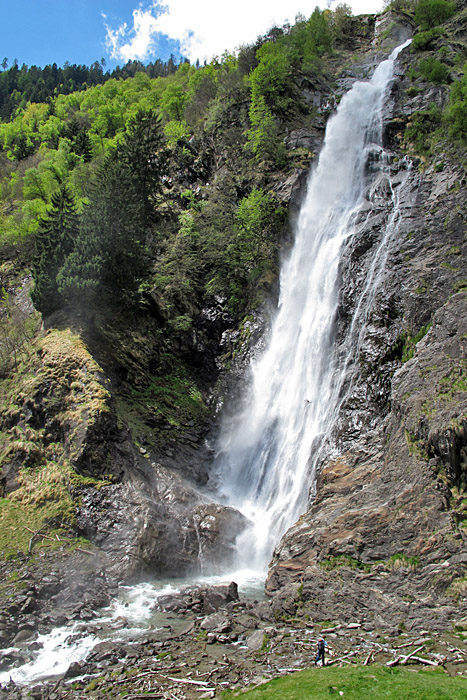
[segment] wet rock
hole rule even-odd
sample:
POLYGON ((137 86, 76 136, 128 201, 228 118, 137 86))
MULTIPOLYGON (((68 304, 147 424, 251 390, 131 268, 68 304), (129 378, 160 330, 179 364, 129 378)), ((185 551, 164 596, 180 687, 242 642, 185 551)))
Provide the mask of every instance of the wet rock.
POLYGON ((200 625, 201 629, 218 634, 221 634, 225 632, 229 632, 231 629, 231 621, 225 614, 220 612, 216 612, 208 616, 203 619, 200 625))
POLYGON ((238 587, 236 583, 232 582, 229 584, 223 584, 211 587, 201 592, 202 604, 204 613, 211 613, 216 611, 220 608, 224 607, 229 603, 239 600, 238 591, 238 587))
POLYGON ((26 641, 30 639, 34 636, 35 633, 33 629, 26 628, 21 630, 17 633, 13 639, 13 644, 17 644, 26 641))
POLYGON ((69 666, 64 675, 64 679, 74 678, 83 674, 84 667, 85 666, 78 662, 72 662, 69 666))
POLYGON ((249 651, 254 652, 258 651, 262 648, 265 641, 266 637, 264 630, 255 630, 252 634, 247 637, 247 644, 249 651))

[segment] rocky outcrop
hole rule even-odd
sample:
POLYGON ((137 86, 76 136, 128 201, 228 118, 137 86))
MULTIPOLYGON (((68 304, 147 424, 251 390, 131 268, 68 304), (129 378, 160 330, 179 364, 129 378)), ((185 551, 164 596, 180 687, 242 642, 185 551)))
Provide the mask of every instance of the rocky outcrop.
POLYGON ((207 502, 205 497, 177 473, 171 472, 156 463, 147 465, 135 465, 122 483, 94 488, 81 489, 77 520, 77 525, 81 533, 93 542, 106 557, 106 568, 122 581, 137 580, 148 575, 169 576, 179 576, 217 572, 229 564, 233 557, 235 539, 248 523, 239 512, 231 508, 207 502))

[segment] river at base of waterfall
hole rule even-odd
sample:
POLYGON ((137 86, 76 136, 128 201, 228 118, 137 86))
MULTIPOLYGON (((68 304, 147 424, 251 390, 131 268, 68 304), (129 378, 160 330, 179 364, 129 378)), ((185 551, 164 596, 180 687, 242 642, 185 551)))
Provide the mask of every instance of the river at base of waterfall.
POLYGON ((235 581, 239 587, 239 594, 243 599, 260 600, 264 598, 264 583, 265 573, 245 569, 231 572, 227 575, 163 581, 144 582, 131 586, 122 586, 117 597, 110 606, 95 612, 95 617, 89 621, 80 621, 57 627, 49 633, 39 635, 13 647, 0 650, 0 664, 10 658, 16 658, 18 663, 0 673, 0 687, 12 680, 18 685, 25 685, 40 680, 45 680, 65 674, 71 663, 83 661, 97 644, 108 641, 131 643, 136 643, 149 632, 162 640, 169 635, 179 632, 187 623, 186 619, 160 609, 159 599, 199 587, 210 587, 235 581))

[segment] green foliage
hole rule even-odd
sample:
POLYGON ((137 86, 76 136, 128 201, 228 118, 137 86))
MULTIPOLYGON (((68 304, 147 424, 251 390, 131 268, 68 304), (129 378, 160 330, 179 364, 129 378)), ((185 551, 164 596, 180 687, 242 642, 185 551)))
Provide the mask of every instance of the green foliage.
POLYGON ((460 79, 454 82, 451 88, 450 93, 449 102, 445 112, 445 119, 448 125, 449 131, 449 135, 456 141, 463 143, 467 143, 467 64, 464 65, 464 76, 460 79))
MULTIPOLYGON (((145 268, 145 241, 147 228, 153 220, 165 160, 160 123, 154 112, 138 111, 130 121, 123 139, 116 150, 107 156, 102 167, 98 170, 89 194, 89 199, 78 225, 75 207, 67 188, 63 185, 58 194, 52 196, 52 209, 41 224, 37 236, 37 254, 33 272, 35 284, 32 297, 36 306, 43 314, 49 314, 65 303, 77 308, 97 302, 97 298, 121 302, 134 295, 145 268)), ((42 198, 47 199, 38 171, 31 171, 30 180, 42 198)), ((29 183, 25 176, 25 187, 29 183)))
POLYGON ((163 146, 163 136, 160 121, 154 110, 147 111, 139 110, 129 123, 123 140, 118 149, 118 160, 130 175, 133 187, 142 201, 144 210, 144 225, 148 224, 155 219, 156 196, 161 193, 161 181, 166 165, 166 156, 163 146))
POLYGON ((166 138, 167 148, 174 150, 180 144, 187 141, 190 137, 190 131, 186 122, 173 120, 165 124, 164 129, 164 134, 166 138))
POLYGON ((390 557, 385 564, 387 568, 391 569, 404 568, 408 568, 412 570, 416 569, 420 564, 420 560, 417 555, 409 557, 409 556, 403 553, 398 552, 390 557))
POLYGON ((74 249, 67 257, 57 276, 58 289, 65 301, 76 308, 92 306, 104 300, 120 303, 135 291, 144 267, 144 201, 139 195, 129 169, 119 161, 116 154, 112 154, 106 160, 99 172, 88 204, 83 213, 74 249))
POLYGON ((34 287, 31 293, 32 300, 36 308, 44 315, 48 315, 60 307, 61 299, 58 290, 57 275, 66 258, 73 250, 77 234, 78 220, 75 202, 65 185, 52 197, 51 207, 47 210, 47 216, 40 221, 39 227, 36 237, 36 255, 32 270, 34 283, 34 287))
POLYGON ((450 79, 450 74, 446 65, 434 57, 430 57, 423 59, 419 62, 419 69, 422 76, 426 79, 436 84, 448 83, 450 79))
MULTIPOLYGON (((122 407, 125 422, 127 421, 129 412, 142 411, 146 420, 148 415, 157 416, 175 428, 180 428, 188 421, 200 422, 205 418, 207 410, 201 391, 184 366, 170 358, 170 366, 163 376, 154 376, 146 388, 142 391, 132 390, 130 398, 130 402, 126 402, 122 407)), ((133 424, 137 423, 133 415, 133 424)))
POLYGON ((433 324, 431 322, 426 325, 420 328, 416 334, 412 336, 410 332, 403 333, 401 337, 403 342, 401 352, 401 360, 403 364, 413 357, 415 352, 415 348, 417 344, 427 333, 433 324))
POLYGON ((449 2, 446 0, 420 0, 416 8, 414 17, 415 21, 423 30, 427 30, 445 22, 455 14, 456 8, 455 2, 449 2))
POLYGON ((184 110, 188 97, 186 92, 181 85, 174 82, 171 82, 166 88, 161 97, 160 106, 165 117, 169 120, 181 121, 184 116, 184 110))
MULTIPOLYGON (((272 195, 255 187, 249 195, 240 201, 235 215, 233 229, 230 241, 226 249, 226 260, 219 270, 224 270, 223 277, 228 283, 229 306, 237 312, 245 308, 247 300, 256 305, 262 302, 277 272, 277 243, 278 235, 285 222, 285 212, 272 195)), ((212 289, 215 278, 209 282, 212 289)))
POLYGON ((371 565, 365 563, 359 560, 346 555, 340 555, 336 556, 331 556, 318 562, 319 566, 324 569, 329 570, 336 569, 344 567, 361 570, 368 572, 371 570, 371 565))
POLYGON ((280 137, 278 126, 271 111, 267 106, 264 97, 261 95, 254 100, 252 99, 249 115, 251 126, 248 132, 247 139, 247 147, 251 149, 258 161, 266 161, 278 167, 284 163, 285 157, 285 147, 280 137))
POLYGON ((293 72, 298 68, 305 71, 315 68, 318 58, 332 49, 332 35, 326 14, 317 7, 307 21, 299 19, 288 35, 279 30, 273 40, 262 44, 256 53, 258 64, 250 74, 249 79, 251 90, 251 102, 249 111, 250 127, 247 137, 247 144, 258 160, 266 161, 277 167, 284 166, 285 151, 276 118, 283 117, 296 108, 297 90, 292 78, 293 72))
POLYGON ((430 109, 412 113, 410 120, 407 124, 404 134, 404 141, 416 155, 426 155, 430 153, 433 132, 441 125, 442 121, 441 111, 436 105, 430 109))
POLYGON ((347 33, 351 25, 350 20, 352 16, 352 8, 347 3, 338 3, 329 19, 330 28, 335 39, 340 39, 338 38, 347 33))
POLYGON ((37 331, 38 321, 37 315, 27 313, 15 300, 14 296, 2 289, 0 304, 0 377, 6 377, 11 370, 16 370, 20 361, 27 361, 33 349, 31 343, 37 331))
POLYGON ((440 27, 435 27, 426 31, 418 32, 413 38, 411 46, 413 49, 423 51, 430 49, 435 42, 444 34, 444 30, 440 27))
POLYGON ((286 43, 277 41, 265 43, 257 50, 258 65, 250 76, 251 93, 253 106, 257 99, 262 99, 267 109, 275 113, 286 113, 293 99, 293 93, 291 89, 291 62, 289 53, 286 48, 286 43))

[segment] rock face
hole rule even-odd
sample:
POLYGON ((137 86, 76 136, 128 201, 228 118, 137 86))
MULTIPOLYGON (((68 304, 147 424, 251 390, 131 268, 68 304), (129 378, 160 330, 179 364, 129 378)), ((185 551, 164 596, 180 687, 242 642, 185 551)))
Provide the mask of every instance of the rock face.
POLYGON ((83 490, 77 517, 79 530, 103 552, 107 559, 106 568, 121 580, 134 580, 149 575, 180 576, 207 573, 216 573, 228 566, 233 557, 235 538, 246 527, 247 519, 235 509, 208 502, 202 494, 179 475, 154 463, 136 468, 120 483, 96 489, 83 490))
MULTIPOLYGON (((427 109, 432 100, 442 105, 446 98, 446 87, 433 87, 415 97, 406 95, 410 82, 401 71, 393 86, 385 113, 385 139, 391 162, 389 177, 367 194, 367 203, 354 237, 348 243, 341 266, 342 282, 337 336, 343 341, 365 278, 387 222, 395 195, 398 201, 397 225, 389 242, 383 276, 368 315, 363 339, 350 364, 348 384, 333 438, 339 456, 323 464, 312 504, 276 547, 265 588, 277 601, 293 598, 287 587, 300 585, 302 598, 311 616, 320 619, 373 619, 416 627, 424 621, 433 626, 447 626, 457 606, 466 611, 467 540, 465 494, 467 481, 466 370, 465 215, 462 187, 465 182, 464 171, 447 153, 439 154, 440 168, 436 163, 424 169, 400 157, 399 136, 414 110, 427 109)), ((411 63, 409 51, 400 58, 405 71, 411 63)))

